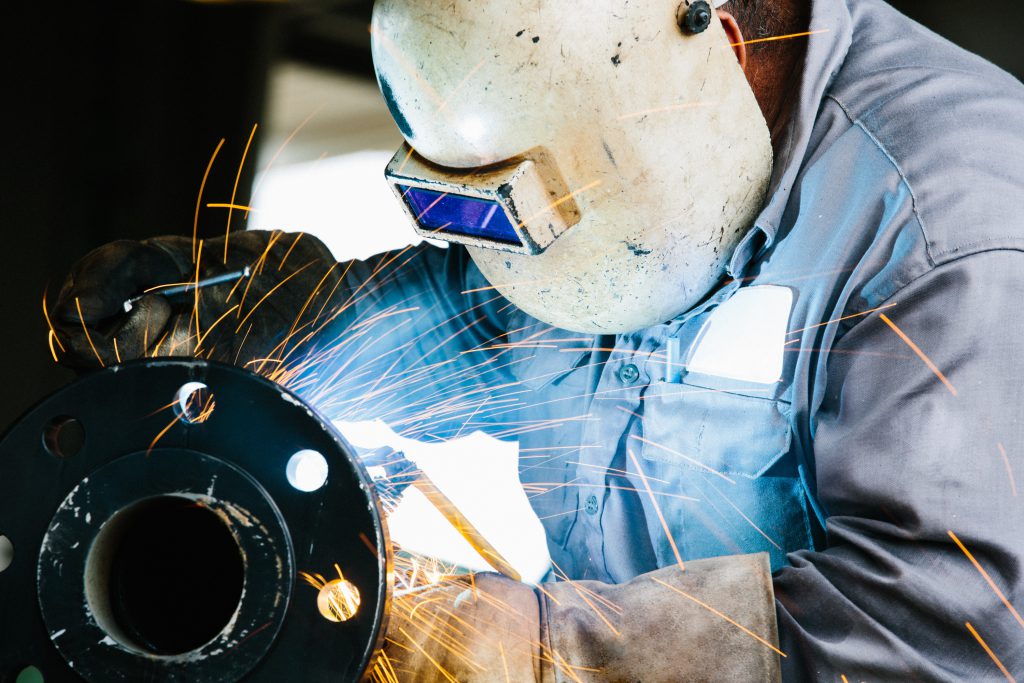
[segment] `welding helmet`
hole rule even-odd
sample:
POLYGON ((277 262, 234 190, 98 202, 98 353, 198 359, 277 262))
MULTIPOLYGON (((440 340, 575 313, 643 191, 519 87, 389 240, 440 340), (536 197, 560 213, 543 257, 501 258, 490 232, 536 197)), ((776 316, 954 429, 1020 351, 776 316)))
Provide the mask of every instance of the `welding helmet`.
POLYGON ((635 331, 672 318, 692 307, 719 283, 734 247, 753 223, 764 199, 773 161, 769 130, 714 9, 702 0, 601 0, 583 3, 567 0, 501 3, 476 0, 376 0, 371 27, 373 58, 380 88, 406 141, 387 167, 386 176, 419 234, 466 246, 483 275, 506 298, 533 317, 560 328, 593 334, 635 331))

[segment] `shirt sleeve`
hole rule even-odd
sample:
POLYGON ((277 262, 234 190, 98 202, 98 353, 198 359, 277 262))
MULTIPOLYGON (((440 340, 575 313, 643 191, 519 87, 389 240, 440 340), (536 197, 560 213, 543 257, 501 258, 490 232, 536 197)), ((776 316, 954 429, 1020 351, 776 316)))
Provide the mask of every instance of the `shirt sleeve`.
POLYGON ((934 268, 886 302, 896 305, 863 318, 829 351, 824 397, 811 425, 819 498, 827 513, 827 547, 820 552, 802 551, 790 555, 790 565, 776 574, 775 584, 784 672, 786 681, 1001 680, 1024 675, 1024 461, 1024 319, 1020 309, 1024 283, 1024 254, 1008 249, 973 254, 934 268))
POLYGON ((296 386, 300 394, 330 419, 348 421, 381 419, 403 436, 425 440, 439 440, 489 427, 488 415, 494 409, 507 406, 507 365, 500 345, 510 304, 486 281, 462 247, 441 248, 425 244, 384 253, 370 259, 336 264, 341 279, 320 312, 314 339, 302 349, 304 370, 296 386))

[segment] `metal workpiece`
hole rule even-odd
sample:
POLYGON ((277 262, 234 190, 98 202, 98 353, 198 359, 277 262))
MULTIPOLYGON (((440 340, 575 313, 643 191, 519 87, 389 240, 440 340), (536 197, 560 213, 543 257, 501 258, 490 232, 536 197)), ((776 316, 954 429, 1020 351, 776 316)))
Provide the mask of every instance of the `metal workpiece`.
POLYGON ((387 533, 373 486, 350 446, 316 411, 276 384, 236 367, 194 360, 166 359, 137 361, 91 374, 46 399, 15 424, 0 442, 0 683, 15 682, 26 671, 47 681, 186 681, 193 682, 358 680, 381 645, 391 586, 391 561, 387 533))

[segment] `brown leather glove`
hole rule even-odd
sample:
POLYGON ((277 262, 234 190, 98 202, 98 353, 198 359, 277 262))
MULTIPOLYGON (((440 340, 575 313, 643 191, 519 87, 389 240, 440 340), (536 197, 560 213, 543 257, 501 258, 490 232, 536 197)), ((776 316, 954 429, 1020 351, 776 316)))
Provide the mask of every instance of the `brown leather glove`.
POLYGON ((385 655, 377 661, 376 680, 459 682, 494 681, 581 682, 778 681, 780 677, 774 599, 767 555, 762 553, 687 562, 685 572, 674 566, 642 575, 620 586, 591 581, 546 583, 535 589, 496 574, 476 574, 474 587, 461 580, 396 600, 390 616, 385 655))
POLYGON ((76 263, 63 285, 52 318, 62 363, 77 370, 87 370, 145 356, 200 356, 244 365, 284 356, 291 347, 308 337, 315 314, 322 314, 323 304, 335 289, 338 279, 332 255, 318 239, 307 234, 249 231, 230 234, 225 262, 223 237, 205 242, 196 267, 191 239, 180 237, 159 237, 140 242, 121 240, 98 248, 76 263), (239 283, 226 283, 203 289, 197 293, 169 299, 155 292, 145 296, 126 312, 123 303, 153 287, 185 283, 243 269, 247 266, 253 271, 250 279, 239 283))

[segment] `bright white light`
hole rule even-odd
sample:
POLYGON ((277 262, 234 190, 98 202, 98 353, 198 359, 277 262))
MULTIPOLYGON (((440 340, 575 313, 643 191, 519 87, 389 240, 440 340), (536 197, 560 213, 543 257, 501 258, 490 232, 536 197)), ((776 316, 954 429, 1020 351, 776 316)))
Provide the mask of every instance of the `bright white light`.
MULTIPOLYGON (((478 431, 443 443, 425 443, 399 436, 380 420, 371 422, 334 422, 336 426, 353 446, 369 449, 389 447, 401 452, 421 469, 510 563, 527 583, 537 583, 546 573, 550 565, 543 527, 530 505, 518 478, 518 447, 516 443, 497 440, 478 431)), ((397 506, 388 518, 389 533, 396 543, 406 549, 475 571, 495 571, 414 486, 406 490, 397 506)))
POLYGON ((411 225, 395 195, 384 178, 384 170, 394 152, 378 151, 365 151, 311 162, 273 168, 259 177, 247 229, 298 231, 307 232, 320 238, 338 260, 364 259, 387 250, 402 248, 421 241, 411 225))
POLYGON ((486 133, 486 127, 482 119, 476 116, 470 116, 460 123, 459 129, 462 135, 468 140, 475 143, 481 141, 486 133))
POLYGON ((322 487, 328 478, 328 464, 323 455, 316 451, 310 450, 301 450, 291 456, 286 467, 286 475, 289 482, 294 488, 304 492, 313 492, 322 487))
POLYGON ((195 409, 189 407, 189 401, 195 392, 207 389, 207 385, 201 382, 187 382, 180 387, 175 396, 178 406, 182 414, 188 416, 195 412, 195 409))

